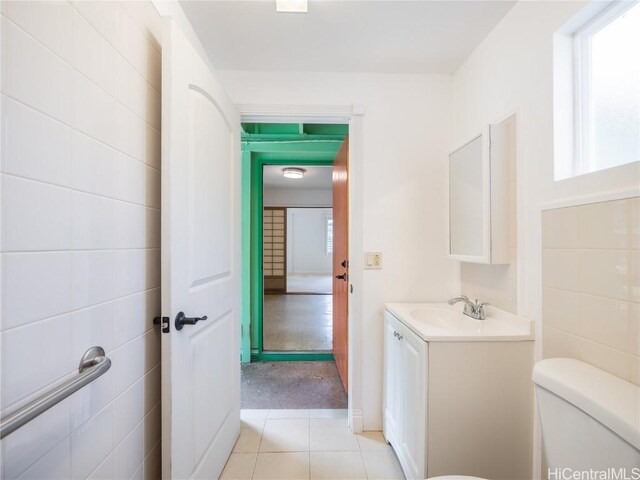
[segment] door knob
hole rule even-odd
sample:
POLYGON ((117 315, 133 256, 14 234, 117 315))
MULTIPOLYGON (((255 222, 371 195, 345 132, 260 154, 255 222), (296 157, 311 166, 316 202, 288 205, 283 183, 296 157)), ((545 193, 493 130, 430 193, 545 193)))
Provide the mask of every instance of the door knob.
POLYGON ((334 276, 336 279, 340 279, 346 281, 347 281, 348 275, 347 273, 343 273, 343 274, 334 276))
POLYGON ((179 312, 176 317, 175 322, 175 326, 176 330, 181 330, 184 325, 194 325, 198 322, 207 320, 208 317, 206 315, 202 317, 187 317, 183 312, 179 312))
POLYGON ((344 268, 347 268, 349 264, 348 260, 344 260, 341 262, 341 266, 344 268))

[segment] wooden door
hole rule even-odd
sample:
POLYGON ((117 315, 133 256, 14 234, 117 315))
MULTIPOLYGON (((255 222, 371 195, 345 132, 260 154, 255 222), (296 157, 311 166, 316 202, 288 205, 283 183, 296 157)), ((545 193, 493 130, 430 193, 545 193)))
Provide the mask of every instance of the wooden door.
POLYGON ((162 336, 162 476, 167 479, 218 478, 240 432, 240 322, 239 318, 240 296, 240 188, 240 114, 215 79, 211 70, 184 35, 170 18, 165 18, 162 55, 162 244, 161 248, 162 312, 169 319, 162 336))
POLYGON ((333 319, 333 353, 338 371, 344 387, 348 392, 348 300, 349 290, 348 267, 348 227, 349 223, 348 212, 348 151, 349 147, 348 137, 346 137, 339 150, 334 161, 332 178, 333 188, 333 319))

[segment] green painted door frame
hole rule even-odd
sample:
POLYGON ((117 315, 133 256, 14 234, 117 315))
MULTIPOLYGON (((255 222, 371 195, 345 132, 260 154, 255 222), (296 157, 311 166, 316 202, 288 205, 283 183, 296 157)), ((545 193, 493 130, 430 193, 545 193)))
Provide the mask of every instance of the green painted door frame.
POLYGON ((331 166, 342 141, 333 139, 314 142, 313 149, 309 148, 309 142, 285 141, 275 145, 271 142, 243 142, 242 167, 242 307, 241 311, 242 323, 242 362, 256 361, 303 360, 333 360, 333 353, 305 352, 265 352, 263 348, 263 277, 262 273, 263 257, 262 245, 263 241, 263 167, 266 165, 331 166))

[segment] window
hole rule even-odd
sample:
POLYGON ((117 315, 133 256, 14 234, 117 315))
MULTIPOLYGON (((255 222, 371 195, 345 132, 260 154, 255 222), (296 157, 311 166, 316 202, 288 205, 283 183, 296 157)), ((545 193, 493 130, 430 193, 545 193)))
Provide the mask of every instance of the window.
POLYGON ((333 219, 331 218, 326 218, 326 254, 329 255, 333 253, 333 219))
POLYGON ((570 48, 570 54, 560 52, 560 62, 571 63, 571 68, 558 64, 558 43, 556 49, 555 95, 566 95, 571 99, 555 101, 555 116, 572 123, 571 128, 565 128, 558 132, 558 119, 556 118, 556 143, 572 139, 572 144, 560 150, 560 158, 556 157, 556 162, 568 157, 571 165, 556 169, 556 180, 640 161, 640 42, 640 2, 619 1, 609 3, 606 8, 586 20, 581 16, 580 23, 567 38, 563 48, 570 48), (564 88, 558 81, 558 71, 569 76, 564 88), (565 112, 558 112, 558 107, 573 111, 572 115, 565 112))

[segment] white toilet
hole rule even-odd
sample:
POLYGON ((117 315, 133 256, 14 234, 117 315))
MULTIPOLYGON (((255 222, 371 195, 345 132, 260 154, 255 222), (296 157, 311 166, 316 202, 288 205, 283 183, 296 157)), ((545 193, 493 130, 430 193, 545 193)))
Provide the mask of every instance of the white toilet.
MULTIPOLYGON (((570 478, 565 476, 569 472, 605 471, 609 469, 624 470, 627 476, 610 478, 638 478, 633 476, 640 474, 640 387, 625 381, 581 361, 565 358, 540 360, 535 366, 533 372, 542 432, 544 450, 548 471, 541 476, 551 479, 570 478)), ((477 477, 455 476, 434 477, 430 480, 482 480, 477 477)))

